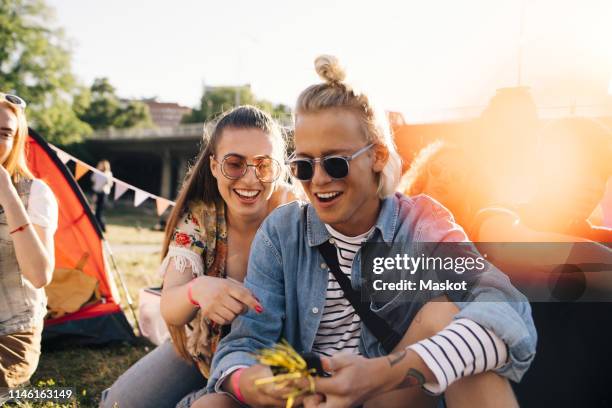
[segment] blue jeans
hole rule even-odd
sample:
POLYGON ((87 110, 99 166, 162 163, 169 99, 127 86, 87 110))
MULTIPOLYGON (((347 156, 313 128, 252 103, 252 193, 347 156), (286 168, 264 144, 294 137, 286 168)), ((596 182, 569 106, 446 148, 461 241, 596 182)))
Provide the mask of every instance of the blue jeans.
POLYGON ((170 341, 166 341, 141 359, 118 378, 112 386, 102 392, 100 408, 112 408, 115 403, 121 408, 139 408, 143 407, 170 408, 175 408, 180 401, 181 407, 187 407, 200 396, 204 394, 207 381, 195 366, 182 359, 175 351, 170 341))

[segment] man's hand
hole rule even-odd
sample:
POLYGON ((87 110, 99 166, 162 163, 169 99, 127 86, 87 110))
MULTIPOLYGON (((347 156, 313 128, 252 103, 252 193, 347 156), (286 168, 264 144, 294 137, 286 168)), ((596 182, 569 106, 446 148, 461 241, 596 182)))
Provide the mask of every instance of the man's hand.
POLYGON ((304 408, 345 408, 357 406, 377 395, 402 387, 422 386, 426 382, 435 380, 433 374, 418 355, 412 350, 402 349, 392 354, 384 357, 369 359, 353 354, 340 354, 330 359, 326 358, 321 359, 325 371, 329 372, 333 375, 328 378, 316 377, 315 382, 315 389, 316 395, 308 396, 304 401, 304 408))
POLYGON ((325 371, 329 372, 333 375, 328 378, 316 377, 315 382, 316 395, 305 397, 304 408, 346 408, 359 405, 373 396, 383 391, 388 373, 389 365, 383 358, 369 359, 353 354, 340 354, 330 359, 322 358, 323 367, 325 371))

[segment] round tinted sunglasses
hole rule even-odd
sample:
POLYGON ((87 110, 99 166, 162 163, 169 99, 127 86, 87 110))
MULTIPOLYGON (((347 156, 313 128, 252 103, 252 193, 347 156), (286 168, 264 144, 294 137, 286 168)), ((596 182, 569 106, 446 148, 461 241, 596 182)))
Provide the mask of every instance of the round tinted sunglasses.
POLYGON ((287 161, 288 164, 294 177, 302 181, 310 181, 314 175, 314 169, 315 163, 320 162, 322 167, 328 175, 335 179, 340 179, 346 177, 349 171, 349 162, 357 157, 371 148, 375 144, 369 144, 353 154, 349 156, 335 155, 331 155, 320 158, 310 159, 312 158, 293 158, 287 161))
POLYGON ((0 100, 2 100, 10 103, 17 106, 22 109, 25 110, 25 109, 27 105, 25 101, 23 99, 16 95, 10 94, 0 93, 0 100))
MULTIPOLYGON (((270 157, 264 156, 258 156, 253 159, 253 164, 248 164, 246 158, 237 154, 226 154, 220 162, 221 166, 221 172, 227 179, 236 180, 242 178, 246 173, 249 167, 253 167, 255 170, 255 175, 260 182, 269 183, 277 180, 281 173, 281 167, 278 161, 270 157)), ((211 157, 216 161, 215 156, 211 157)))

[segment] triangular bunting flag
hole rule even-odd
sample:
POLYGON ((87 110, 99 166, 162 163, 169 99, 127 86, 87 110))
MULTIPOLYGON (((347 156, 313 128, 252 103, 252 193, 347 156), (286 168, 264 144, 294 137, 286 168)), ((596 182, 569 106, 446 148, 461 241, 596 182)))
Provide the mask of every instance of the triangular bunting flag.
POLYGON ((145 201, 150 196, 147 192, 137 189, 135 190, 134 205, 136 207, 137 207, 145 201))
POLYGON ((114 201, 115 200, 116 200, 120 197, 128 190, 128 186, 124 183, 119 181, 115 181, 114 201))
MULTIPOLYGON (((138 189, 131 185, 116 179, 112 178, 114 186, 114 200, 119 199, 129 188, 135 191, 134 202, 134 206, 136 207, 140 206, 143 202, 149 198, 155 199, 156 203, 157 214, 160 216, 171 206, 176 204, 172 201, 168 200, 164 198, 155 196, 145 191, 138 189)), ((104 173, 89 165, 77 159, 60 149, 54 146, 51 146, 60 161, 65 164, 71 160, 75 162, 75 172, 74 176, 76 180, 78 180, 91 171, 97 174, 105 175, 104 173)))
POLYGON ((70 156, 66 153, 60 150, 56 150, 56 153, 61 162, 65 164, 70 160, 70 156))
POLYGON ((75 179, 78 180, 83 177, 83 176, 89 172, 89 168, 85 165, 79 162, 76 162, 75 175, 75 179))
POLYGON ((164 213, 171 203, 172 202, 163 198, 156 198, 157 215, 160 216, 164 213))

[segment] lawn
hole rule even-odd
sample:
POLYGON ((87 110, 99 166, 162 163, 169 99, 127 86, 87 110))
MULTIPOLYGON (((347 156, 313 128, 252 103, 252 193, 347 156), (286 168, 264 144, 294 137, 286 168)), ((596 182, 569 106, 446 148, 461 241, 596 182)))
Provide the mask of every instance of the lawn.
MULTIPOLYGON (((154 347, 145 340, 141 340, 135 345, 122 344, 104 347, 89 347, 54 350, 44 350, 37 370, 31 381, 33 385, 44 386, 48 385, 74 387, 77 392, 77 400, 73 404, 65 405, 54 403, 29 403, 11 406, 32 407, 97 407, 101 391, 110 386, 117 377, 154 347)), ((119 207, 109 210, 107 217, 107 239, 111 245, 117 265, 124 277, 136 309, 138 304, 138 292, 141 287, 159 284, 161 280, 157 271, 160 261, 160 250, 163 239, 163 232, 153 230, 153 226, 159 221, 153 209, 142 206, 138 208, 119 207)), ((129 320, 133 319, 124 302, 125 313, 129 320)))

